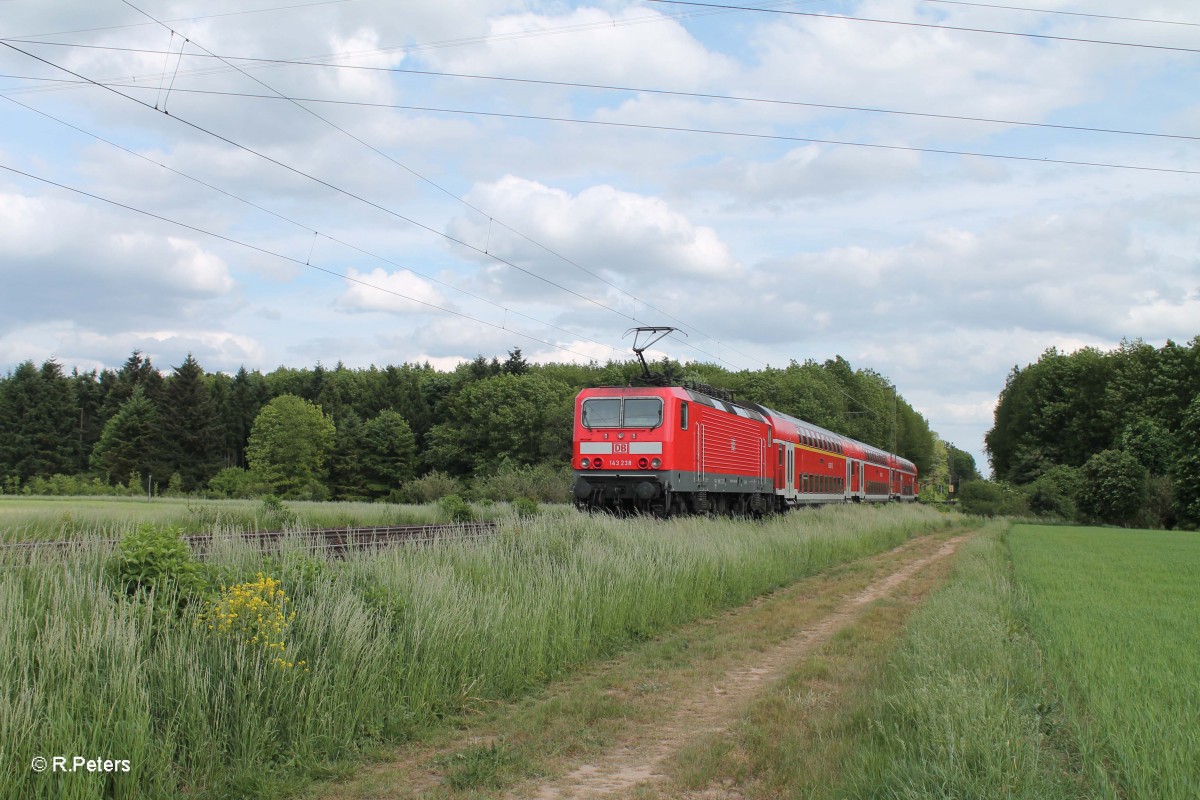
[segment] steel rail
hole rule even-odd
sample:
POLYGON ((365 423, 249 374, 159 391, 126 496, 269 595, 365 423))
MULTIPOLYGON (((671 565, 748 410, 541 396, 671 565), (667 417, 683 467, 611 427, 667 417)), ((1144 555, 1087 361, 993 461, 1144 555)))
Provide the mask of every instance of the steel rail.
MULTIPOLYGON (((340 554, 353 550, 378 549, 394 545, 445 543, 487 538, 494 535, 499 527, 499 522, 469 522, 461 523, 393 526, 348 526, 333 528, 230 532, 229 536, 214 534, 192 534, 181 537, 199 556, 203 556, 216 542, 229 541, 257 544, 259 548, 265 550, 286 541, 303 542, 309 549, 340 554)), ((0 553, 23 552, 31 553, 54 549, 61 551, 94 547, 115 547, 121 539, 112 537, 98 538, 81 537, 67 540, 35 540, 0 543, 0 553)))

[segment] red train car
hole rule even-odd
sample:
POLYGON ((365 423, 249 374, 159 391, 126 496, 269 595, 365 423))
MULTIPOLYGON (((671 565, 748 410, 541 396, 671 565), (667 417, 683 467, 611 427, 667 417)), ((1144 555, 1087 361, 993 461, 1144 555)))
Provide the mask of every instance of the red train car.
POLYGON ((763 514, 800 506, 841 502, 879 502, 917 499, 917 470, 910 461, 754 403, 740 403, 691 387, 620 387, 583 390, 576 399, 573 461, 575 502, 581 507, 614 510, 639 510, 658 514, 719 512, 763 514))

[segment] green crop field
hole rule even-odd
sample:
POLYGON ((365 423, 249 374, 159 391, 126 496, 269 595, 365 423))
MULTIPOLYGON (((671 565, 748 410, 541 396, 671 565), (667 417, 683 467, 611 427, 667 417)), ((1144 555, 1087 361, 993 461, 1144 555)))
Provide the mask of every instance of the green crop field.
POLYGON ((1080 746, 1084 770, 1102 796, 1150 798, 1200 798, 1200 537, 1197 533, 1017 525, 1008 535, 1017 582, 1027 593, 1026 617, 1045 657, 1047 671, 1061 696, 1080 746))
POLYGON ((808 745, 831 778, 815 786, 802 775, 792 780, 790 796, 818 798, 1024 798, 1028 800, 1124 799, 1189 800, 1200 796, 1200 536, 1196 533, 1029 525, 995 521, 962 548, 950 580, 915 612, 887 655, 865 671, 870 676, 846 692, 859 698, 826 715, 821 736, 808 745))

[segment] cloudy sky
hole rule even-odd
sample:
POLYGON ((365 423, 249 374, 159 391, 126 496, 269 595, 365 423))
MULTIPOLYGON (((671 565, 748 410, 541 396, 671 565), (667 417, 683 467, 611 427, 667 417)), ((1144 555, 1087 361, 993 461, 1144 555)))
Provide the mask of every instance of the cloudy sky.
POLYGON ((536 361, 624 358, 633 325, 673 325, 689 333, 663 342, 660 352, 738 369, 841 356, 890 377, 942 436, 983 458, 982 439, 1007 372, 1049 348, 1112 347, 1124 338, 1186 341, 1200 332, 1200 14, 1194 0, 1025 0, 1023 9, 941 0, 749 2, 737 9, 641 0, 587 3, 490 0, 208 0, 0 0, 0 373, 29 358, 88 369, 119 365, 136 347, 166 370, 192 352, 208 370, 425 361, 441 367, 519 347, 536 361))

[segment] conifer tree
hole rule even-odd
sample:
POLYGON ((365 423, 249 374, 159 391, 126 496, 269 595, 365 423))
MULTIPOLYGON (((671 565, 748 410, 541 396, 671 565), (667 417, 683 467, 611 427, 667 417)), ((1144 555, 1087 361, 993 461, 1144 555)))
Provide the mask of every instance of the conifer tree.
POLYGON ((148 477, 154 475, 160 476, 165 484, 168 474, 163 467, 160 455, 161 440, 159 428, 159 416, 154 404, 147 398, 143 387, 136 386, 132 395, 106 423, 92 456, 92 466, 111 483, 122 483, 134 472, 148 477))
POLYGON ((165 466, 170 473, 178 472, 182 478, 184 490, 191 491, 200 488, 217 472, 221 465, 223 438, 216 406, 203 369, 192 355, 188 354, 186 359, 166 382, 162 423, 165 466))
POLYGON ((39 369, 30 361, 23 362, 0 386, 0 476, 16 477, 23 483, 36 476, 49 476, 56 473, 73 474, 77 471, 79 452, 78 408, 71 384, 58 363, 49 359, 39 369))
POLYGON ((395 411, 386 409, 363 426, 363 442, 361 450, 361 462, 367 490, 374 497, 384 497, 415 476, 417 459, 415 437, 406 420, 395 411))

